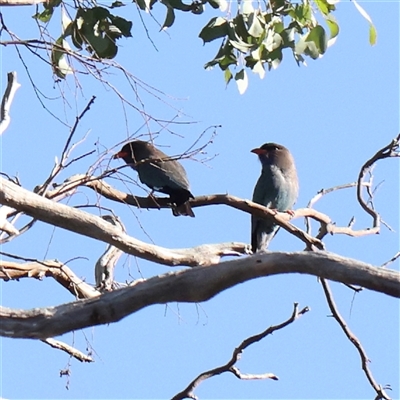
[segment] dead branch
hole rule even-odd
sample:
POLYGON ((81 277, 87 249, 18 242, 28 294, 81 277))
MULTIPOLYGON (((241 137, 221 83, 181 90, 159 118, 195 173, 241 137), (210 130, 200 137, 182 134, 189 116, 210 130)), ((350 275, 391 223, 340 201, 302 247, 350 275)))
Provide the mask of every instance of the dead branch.
MULTIPOLYGON (((98 260, 95 266, 95 276, 96 288, 102 291, 109 291, 113 289, 114 283, 114 270, 115 266, 123 252, 114 246, 108 245, 106 250, 98 260)), ((105 215, 101 217, 107 221, 120 228, 121 232, 125 233, 126 229, 118 217, 115 217, 111 215, 105 215)))
POLYGON ((261 340, 267 336, 280 329, 282 329, 292 323, 302 315, 309 311, 308 307, 303 308, 301 311, 298 311, 298 304, 295 302, 293 312, 290 318, 286 321, 278 325, 272 326, 260 333, 244 340, 233 352, 231 359, 224 365, 202 373, 198 376, 182 391, 174 396, 171 400, 181 400, 186 398, 197 399, 193 392, 198 385, 205 380, 223 373, 228 372, 232 373, 239 379, 244 380, 267 379, 277 380, 279 379, 276 375, 271 373, 257 374, 242 374, 235 365, 240 358, 244 350, 251 345, 261 340))
POLYGON ((115 322, 150 305, 174 302, 202 302, 231 287, 249 280, 265 276, 287 273, 309 274, 334 281, 356 285, 395 297, 400 298, 400 272, 378 268, 362 262, 326 252, 300 252, 296 253, 261 253, 245 258, 225 262, 209 267, 200 267, 173 272, 151 278, 131 286, 103 294, 97 298, 82 300, 54 307, 32 309, 27 311, 0 307, 0 336, 43 339, 60 335, 72 331, 92 326, 115 322))
POLYGON ((63 342, 50 338, 46 338, 48 339, 42 339, 41 341, 47 344, 56 349, 62 350, 71 356, 79 361, 84 362, 94 362, 93 358, 85 354, 71 346, 63 342))
MULTIPOLYGON (((314 246, 319 249, 324 249, 323 243, 319 240, 314 238, 295 226, 288 222, 292 217, 286 213, 279 213, 256 203, 226 194, 215 194, 217 195, 200 196, 190 201, 191 206, 196 207, 211 205, 226 205, 245 212, 267 218, 271 218, 284 229, 297 237, 301 240, 310 248, 314 246)), ((165 208, 170 208, 171 206, 167 198, 145 197, 139 197, 128 194, 115 189, 100 179, 81 174, 83 175, 75 175, 67 179, 62 185, 58 185, 55 190, 47 192, 47 197, 52 198, 73 191, 79 186, 86 186, 90 188, 108 199, 131 205, 140 208, 156 209, 165 208)), ((330 221, 329 217, 323 216, 321 220, 325 219, 330 221)), ((311 212, 315 215, 315 211, 311 212)))
POLYGON ((363 186, 363 180, 365 175, 378 160, 394 157, 400 157, 399 146, 400 148, 400 134, 395 138, 386 146, 381 149, 373 156, 368 160, 367 160, 361 168, 358 178, 357 193, 357 199, 363 210, 369 214, 373 219, 373 226, 371 229, 374 233, 378 233, 380 229, 380 217, 378 213, 372 208, 368 206, 367 202, 363 198, 362 192, 363 186))
MULTIPOLYGON (((11 118, 9 114, 10 108, 15 94, 17 90, 21 85, 17 81, 17 72, 9 72, 7 75, 7 86, 4 94, 2 100, 0 108, 0 137, 5 131, 11 122, 11 118)), ((0 1, 0 6, 2 5, 1 0, 0 1)))
POLYGON ((16 229, 12 223, 6 220, 11 215, 15 213, 14 209, 7 206, 3 206, 1 207, 0 208, 0 230, 5 232, 9 234, 10 235, 18 235, 19 233, 18 229, 16 229))
POLYGON ((124 233, 120 229, 98 217, 77 209, 49 200, 16 185, 0 177, 0 204, 5 204, 29 215, 38 220, 108 243, 129 254, 165 265, 175 266, 182 265, 188 266, 207 265, 218 263, 223 256, 232 255, 249 254, 249 248, 247 244, 234 242, 215 244, 209 244, 187 249, 168 249, 158 246, 142 242, 124 233))
POLYGON ((0 6, 19 6, 34 5, 48 2, 48 0, 0 0, 0 6))
POLYGON ((349 340, 355 347, 359 353, 361 360, 362 368, 370 384, 375 391, 377 395, 376 399, 385 399, 390 400, 390 397, 386 393, 383 387, 377 384, 368 366, 369 360, 363 347, 356 335, 351 331, 346 322, 340 314, 333 298, 333 295, 331 291, 328 283, 326 279, 321 279, 321 283, 331 312, 333 316, 349 340))
POLYGON ((45 277, 50 277, 54 279, 64 287, 78 299, 85 299, 97 297, 101 294, 96 289, 76 276, 70 268, 60 262, 54 260, 38 261, 34 261, 22 264, 3 260, 0 260, 0 279, 5 281, 22 279, 23 278, 33 278, 41 280, 45 277))

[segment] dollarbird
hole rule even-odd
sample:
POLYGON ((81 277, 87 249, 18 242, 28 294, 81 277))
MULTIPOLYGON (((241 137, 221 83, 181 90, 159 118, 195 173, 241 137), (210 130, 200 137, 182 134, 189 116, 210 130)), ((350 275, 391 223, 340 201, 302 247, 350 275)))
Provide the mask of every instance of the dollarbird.
MULTIPOLYGON (((256 148, 250 151, 257 154, 262 166, 262 170, 253 192, 253 202, 260 204, 268 208, 283 212, 291 210, 297 198, 299 188, 298 183, 298 179, 293 157, 287 148, 279 144, 273 143, 267 143, 258 148, 256 148)), ((253 253, 265 250, 278 230, 278 226, 268 219, 262 219, 252 215, 251 222, 251 244, 253 253)))
POLYGON ((136 140, 124 145, 120 151, 113 156, 114 159, 121 158, 130 166, 137 171, 140 181, 151 189, 163 193, 168 194, 170 199, 174 216, 185 215, 195 217, 188 200, 194 197, 190 191, 189 183, 186 172, 182 166, 178 161, 174 160, 158 149, 150 143, 144 141, 136 140))

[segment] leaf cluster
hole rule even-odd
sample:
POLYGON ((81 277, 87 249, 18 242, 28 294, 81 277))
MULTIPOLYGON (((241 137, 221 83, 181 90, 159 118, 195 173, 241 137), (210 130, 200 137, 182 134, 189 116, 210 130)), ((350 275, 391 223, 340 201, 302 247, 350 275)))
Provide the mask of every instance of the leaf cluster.
MULTIPOLYGON (((218 66, 223 71, 226 84, 233 79, 237 82, 239 90, 242 94, 247 88, 247 68, 264 78, 266 70, 276 69, 283 60, 283 50, 289 49, 298 65, 306 64, 306 58, 317 59, 324 55, 328 47, 334 43, 339 33, 339 26, 333 14, 336 10, 337 0, 301 0, 297 2, 285 0, 271 0, 263 3, 259 2, 255 8, 253 0, 242 0, 237 3, 235 16, 230 8, 225 16, 215 16, 204 26, 199 35, 205 44, 222 38, 222 42, 214 58, 205 64, 206 70, 218 66)), ((95 59, 113 59, 118 53, 117 39, 124 37, 131 37, 132 22, 113 14, 108 10, 126 5, 120 1, 115 1, 108 9, 100 6, 84 7, 80 4, 75 7, 76 14, 73 20, 69 19, 63 7, 63 33, 54 43, 51 60, 54 71, 58 77, 63 78, 72 71, 64 56, 72 51, 66 39, 70 37, 72 43, 78 52, 84 48, 95 59)), ((177 11, 188 12, 197 15, 202 14, 207 4, 214 9, 227 10, 229 4, 224 0, 192 0, 192 4, 187 4, 180 0, 133 0, 139 10, 149 13, 158 2, 166 6, 166 14, 161 30, 171 27, 174 23, 177 11)), ((47 23, 53 15, 54 8, 62 5, 62 0, 51 0, 44 5, 44 11, 33 16, 39 21, 47 23)), ((357 9, 370 24, 370 44, 376 43, 376 31, 368 15, 355 0, 353 1, 357 9)))

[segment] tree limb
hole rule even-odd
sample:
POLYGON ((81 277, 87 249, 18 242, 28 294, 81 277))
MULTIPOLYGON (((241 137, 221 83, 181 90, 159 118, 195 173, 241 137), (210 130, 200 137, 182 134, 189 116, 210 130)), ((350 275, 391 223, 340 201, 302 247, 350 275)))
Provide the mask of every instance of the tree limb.
POLYGON ((233 352, 231 359, 224 365, 202 373, 197 377, 182 391, 174 396, 171 400, 181 400, 186 398, 197 399, 193 392, 198 385, 205 380, 225 372, 230 372, 235 375, 239 379, 244 380, 267 379, 277 380, 279 379, 276 375, 271 373, 257 374, 242 374, 235 365, 240 358, 244 350, 251 345, 261 340, 267 336, 280 329, 282 329, 292 323, 305 313, 309 311, 308 307, 303 308, 300 312, 298 309, 298 304, 295 302, 293 312, 290 318, 282 323, 268 328, 259 334, 250 337, 244 340, 233 352))
POLYGON ((247 244, 231 242, 232 243, 209 244, 187 249, 169 249, 142 242, 124 233, 117 227, 99 217, 63 204, 56 203, 20 187, 0 177, 0 204, 5 204, 29 215, 38 220, 108 243, 129 254, 165 265, 176 266, 181 265, 190 266, 217 264, 223 256, 246 254, 250 251, 247 244))
POLYGON ((357 337, 350 329, 341 315, 337 307, 333 298, 333 295, 330 289, 328 281, 324 279, 321 279, 321 283, 331 312, 333 316, 349 340, 355 347, 359 353, 361 360, 362 368, 370 384, 377 394, 377 399, 385 399, 390 400, 390 398, 387 394, 382 386, 377 384, 368 366, 369 360, 365 351, 361 343, 357 337))
POLYGON ((62 263, 54 260, 40 261, 34 261, 22 264, 3 260, 0 260, 0 279, 5 281, 16 280, 23 278, 33 278, 41 280, 45 277, 52 277, 59 283, 68 290, 71 294, 80 299, 85 299, 97 297, 101 294, 94 287, 78 278, 71 269, 62 263))
POLYGON ((400 272, 375 267, 362 262, 326 252, 300 252, 298 253, 260 253, 250 257, 225 262, 209 267, 200 267, 169 273, 139 282, 132 286, 106 293, 94 299, 83 300, 54 307, 26 311, 6 308, 0 308, 0 336, 43 339, 56 336, 79 329, 118 321, 127 316, 150 305, 174 302, 202 302, 231 287, 249 280, 264 276, 286 273, 309 274, 339 282, 357 285, 395 297, 400 298, 400 272))

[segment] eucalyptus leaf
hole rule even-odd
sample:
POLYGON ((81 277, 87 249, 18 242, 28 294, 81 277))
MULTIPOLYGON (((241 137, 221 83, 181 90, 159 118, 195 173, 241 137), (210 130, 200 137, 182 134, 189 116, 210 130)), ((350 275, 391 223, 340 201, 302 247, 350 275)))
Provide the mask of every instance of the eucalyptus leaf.
POLYGON ((229 68, 227 68, 224 72, 224 77, 226 85, 230 84, 229 83, 233 78, 233 76, 229 68))
MULTIPOLYGON (((327 46, 327 42, 326 35, 324 28, 321 25, 317 25, 317 26, 313 28, 307 36, 306 38, 306 42, 314 42, 317 49, 320 54, 324 54, 326 50, 327 46)), ((309 43, 308 45, 309 49, 311 47, 309 43)))
POLYGON ((175 13, 173 8, 167 6, 167 11, 165 20, 161 28, 161 30, 164 30, 172 26, 175 20, 175 13))
POLYGON ((200 32, 199 36, 203 41, 204 43, 213 41, 214 40, 228 35, 228 24, 225 18, 219 17, 213 17, 207 24, 200 32))
POLYGON ((73 71, 66 59, 64 49, 69 50, 69 46, 67 42, 61 37, 54 44, 52 48, 51 53, 51 60, 53 71, 59 78, 64 79, 68 74, 72 74, 73 71))
POLYGON ((238 89, 240 94, 244 94, 248 87, 248 77, 246 71, 243 69, 236 73, 234 78, 237 84, 238 89))

